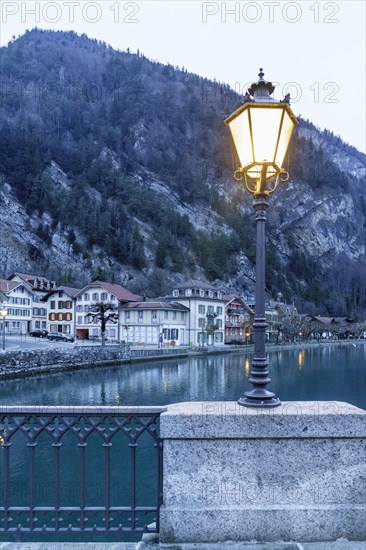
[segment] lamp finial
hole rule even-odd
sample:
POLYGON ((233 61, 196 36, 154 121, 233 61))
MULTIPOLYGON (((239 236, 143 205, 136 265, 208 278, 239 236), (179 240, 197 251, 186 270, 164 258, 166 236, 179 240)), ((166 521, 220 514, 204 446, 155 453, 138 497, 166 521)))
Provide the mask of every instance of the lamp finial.
POLYGON ((262 80, 263 80, 264 75, 263 68, 258 69, 260 70, 260 71, 258 75, 261 81, 262 80))

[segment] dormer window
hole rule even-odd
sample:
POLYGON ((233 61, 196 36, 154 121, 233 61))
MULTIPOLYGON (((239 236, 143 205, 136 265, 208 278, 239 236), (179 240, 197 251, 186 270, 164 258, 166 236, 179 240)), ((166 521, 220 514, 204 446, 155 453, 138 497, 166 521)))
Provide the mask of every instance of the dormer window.
POLYGON ((186 289, 185 294, 187 296, 191 296, 192 294, 192 289, 186 289))
POLYGON ((220 299, 222 298, 222 296, 221 292, 218 292, 217 294, 217 298, 220 299))
POLYGON ((200 289, 199 292, 200 297, 204 297, 204 290, 202 289, 200 289))
POLYGON ((210 290, 208 293, 209 298, 213 298, 213 291, 210 290))
POLYGON ((178 297, 179 295, 179 290, 173 290, 173 297, 178 297))

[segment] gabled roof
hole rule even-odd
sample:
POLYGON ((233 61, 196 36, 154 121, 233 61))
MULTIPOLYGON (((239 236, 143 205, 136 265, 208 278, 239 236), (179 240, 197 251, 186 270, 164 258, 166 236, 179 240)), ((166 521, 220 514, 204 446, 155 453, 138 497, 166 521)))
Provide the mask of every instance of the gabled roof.
POLYGON ((233 302, 236 300, 250 313, 253 314, 253 310, 246 304, 245 300, 239 296, 230 294, 231 295, 224 295, 223 297, 225 301, 226 302, 225 307, 227 307, 233 302))
POLYGON ((76 296, 77 296, 88 290, 96 289, 97 288, 101 288, 113 295, 119 300, 125 302, 135 302, 140 301, 141 297, 132 293, 120 285, 101 281, 93 281, 87 285, 77 292, 76 296))
POLYGON ((18 281, 10 281, 6 279, 0 279, 0 291, 1 291, 6 294, 10 292, 16 288, 23 285, 23 283, 18 281))
POLYGON ((55 283, 50 281, 46 278, 42 276, 28 274, 24 274, 19 272, 13 272, 8 278, 8 280, 13 280, 15 276, 19 278, 26 283, 32 290, 48 292, 53 284, 55 287, 55 283))
POLYGON ((42 301, 47 301, 49 297, 50 297, 55 293, 62 291, 66 294, 71 298, 73 298, 78 294, 81 289, 80 288, 76 288, 63 286, 59 286, 49 291, 42 299, 42 301))

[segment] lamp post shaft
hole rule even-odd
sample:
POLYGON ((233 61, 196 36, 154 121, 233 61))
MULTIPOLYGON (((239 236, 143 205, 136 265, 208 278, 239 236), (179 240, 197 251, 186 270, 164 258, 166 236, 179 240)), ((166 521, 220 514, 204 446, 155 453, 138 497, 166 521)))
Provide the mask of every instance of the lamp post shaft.
POLYGON ((239 404, 250 407, 275 407, 281 404, 274 394, 265 388, 270 382, 269 373, 267 369, 268 365, 265 343, 267 324, 265 314, 265 240, 266 212, 269 206, 265 192, 266 178, 266 167, 263 166, 259 188, 259 192, 255 194, 255 198, 253 206, 255 211, 256 227, 256 281, 255 304, 255 316, 253 325, 254 353, 249 381, 254 386, 253 390, 245 393, 245 397, 238 400, 239 404))
POLYGON ((3 323, 2 327, 3 331, 2 338, 2 349, 5 350, 5 317, 3 317, 3 323))

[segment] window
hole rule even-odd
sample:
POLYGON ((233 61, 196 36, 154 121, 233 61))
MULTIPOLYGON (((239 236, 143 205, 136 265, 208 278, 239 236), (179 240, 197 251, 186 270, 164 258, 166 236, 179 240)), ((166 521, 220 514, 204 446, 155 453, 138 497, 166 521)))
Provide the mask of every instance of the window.
POLYGON ((216 311, 217 315, 222 315, 223 309, 222 311, 222 306, 217 306, 216 311))
POLYGON ((130 319, 130 311, 125 311, 125 321, 129 321, 130 319))
POLYGON ((209 298, 213 298, 213 291, 210 290, 208 293, 209 298))
POLYGON ((201 305, 201 303, 198 307, 198 313, 201 314, 205 314, 205 305, 201 305))
POLYGON ((143 311, 138 311, 138 322, 143 322, 143 311))
POLYGON ((81 305, 77 305, 77 309, 76 307, 77 312, 82 312, 83 310, 83 306, 81 305))
POLYGON ((90 295, 87 293, 85 293, 84 296, 84 300, 89 300, 90 299, 90 295))
POLYGON ((181 312, 180 317, 182 322, 183 320, 184 322, 185 317, 184 312, 181 312))
POLYGON ((217 319, 216 322, 217 325, 220 330, 222 327, 222 321, 221 319, 217 319))
POLYGON ((167 328, 163 329, 163 339, 166 340, 170 341, 174 340, 178 340, 178 329, 165 329, 167 328))
POLYGON ((72 303, 71 301, 68 301, 64 302, 64 308, 69 309, 73 308, 72 307, 72 303))
POLYGON ((56 313, 50 313, 49 318, 50 321, 55 321, 56 319, 56 313))
POLYGON ((61 299, 63 296, 63 292, 61 291, 59 291, 58 295, 61 299))
POLYGON ((173 311, 172 314, 172 319, 175 320, 176 320, 177 316, 177 315, 176 311, 173 311))
POLYGON ((101 300, 103 301, 107 300, 108 295, 106 295, 108 294, 104 292, 102 293, 101 294, 101 300))
POLYGON ((204 290, 202 289, 199 290, 199 295, 200 297, 204 297, 204 290))
POLYGON ((92 296, 92 300, 94 300, 96 301, 100 298, 99 297, 98 293, 93 293, 92 296))
POLYGON ((66 313, 65 316, 65 320, 70 321, 72 320, 72 316, 71 313, 66 313))
POLYGON ((82 324, 82 316, 78 316, 77 318, 77 322, 78 324, 82 324))
POLYGON ((189 297, 190 296, 192 295, 192 291, 191 289, 187 289, 186 288, 185 295, 189 297))
POLYGON ((110 299, 111 301, 115 301, 116 299, 116 297, 114 295, 110 295, 110 299))
POLYGON ((214 306, 208 306, 207 309, 207 313, 211 315, 214 314, 214 306))
POLYGON ((221 292, 217 292, 217 298, 220 299, 222 298, 222 296, 221 292))
POLYGON ((63 320, 63 313, 59 313, 58 316, 58 320, 61 321, 63 320))
POLYGON ((51 301, 50 304, 50 309, 55 309, 55 304, 56 302, 55 301, 51 301))
POLYGON ((64 302, 62 301, 58 301, 58 309, 63 309, 64 307, 64 302))
POLYGON ((89 305, 85 305, 84 308, 84 312, 89 312, 90 308, 90 306, 89 305))
POLYGON ((157 321, 157 313, 156 311, 152 311, 151 314, 151 321, 154 323, 158 322, 157 321))
POLYGON ((205 318, 202 318, 202 317, 198 319, 198 326, 202 328, 203 327, 205 326, 205 318))
POLYGON ((167 320, 168 318, 168 311, 164 311, 164 319, 167 320))
POLYGON ((179 290, 173 290, 173 297, 178 297, 179 295, 179 290))

